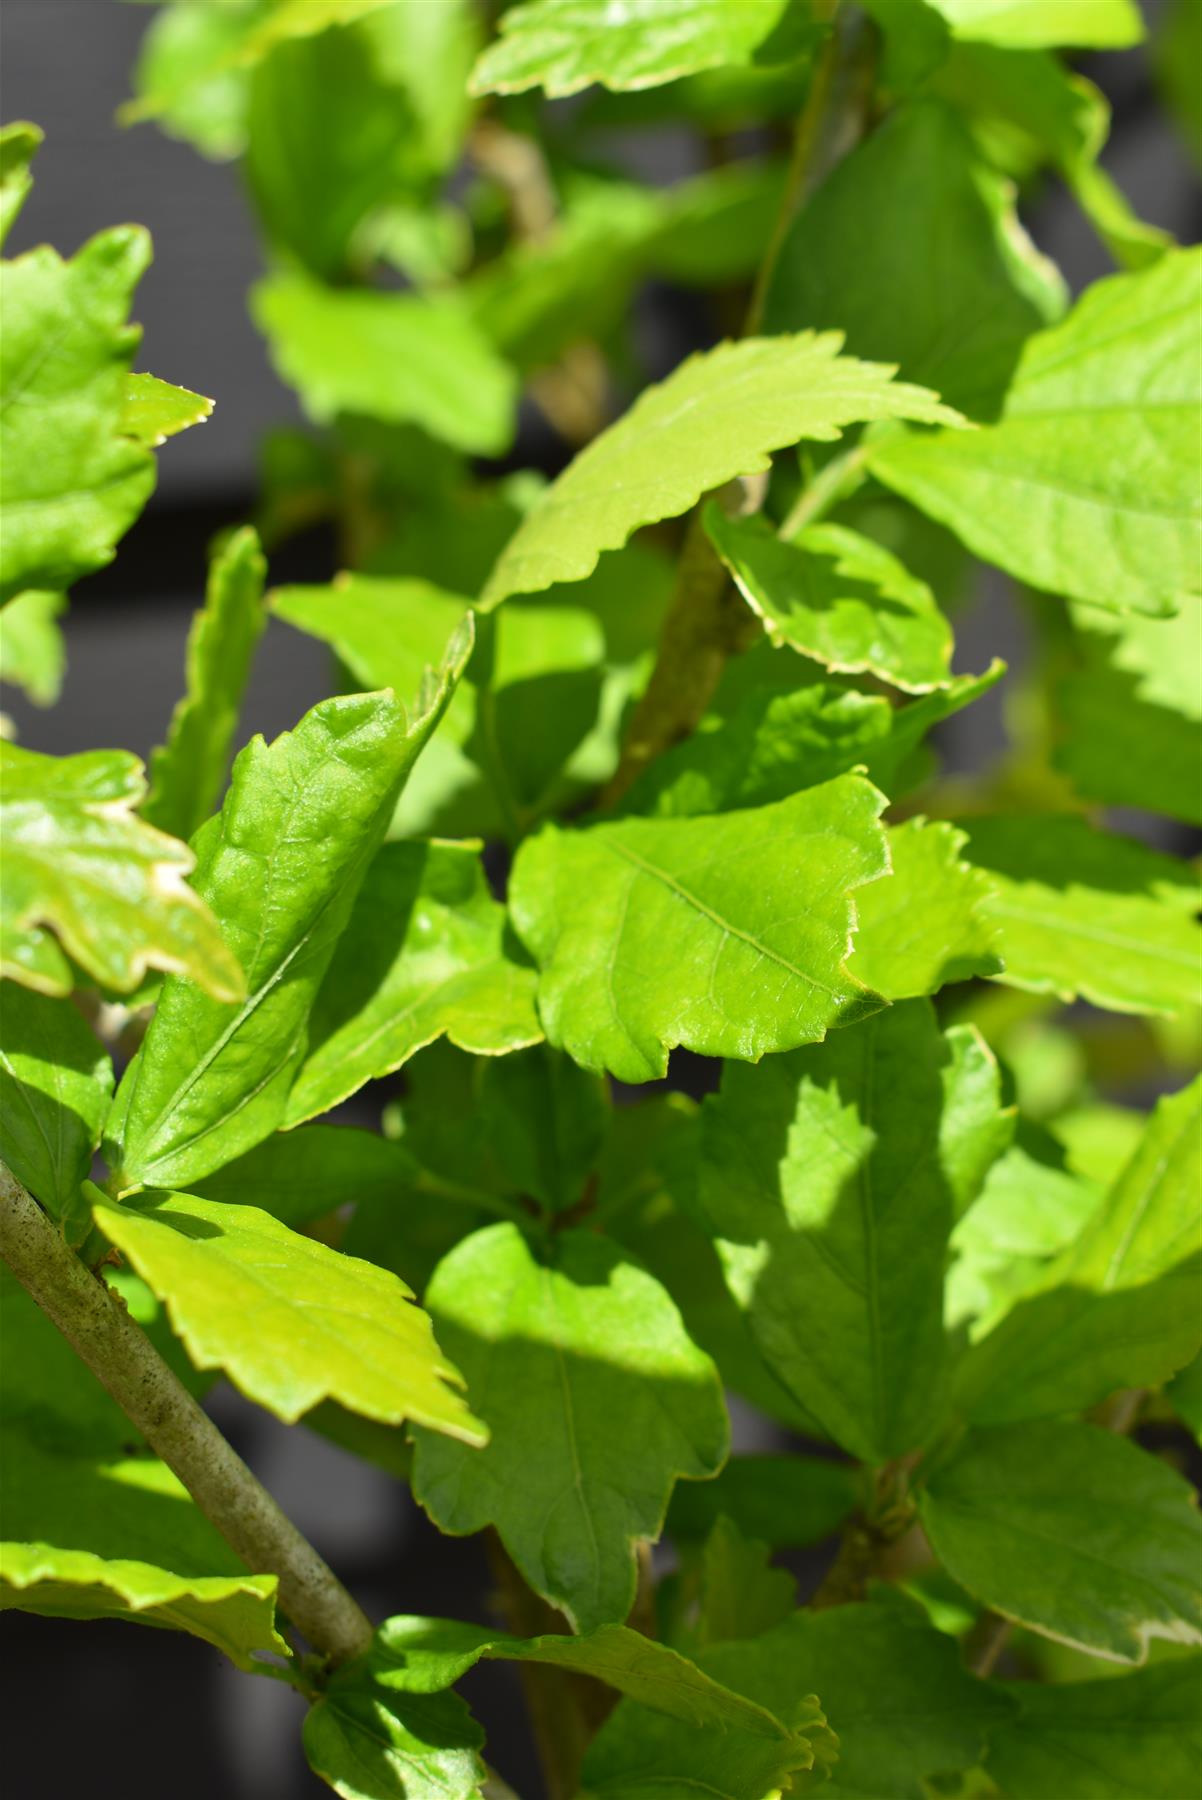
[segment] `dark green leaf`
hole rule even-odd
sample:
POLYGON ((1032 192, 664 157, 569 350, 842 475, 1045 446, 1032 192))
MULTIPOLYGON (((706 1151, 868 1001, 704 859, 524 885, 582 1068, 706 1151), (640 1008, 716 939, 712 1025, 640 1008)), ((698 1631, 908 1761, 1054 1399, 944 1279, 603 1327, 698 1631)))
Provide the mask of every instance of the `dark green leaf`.
POLYGON ((69 1000, 49 998, 15 983, 4 983, 0 990, 0 1156, 14 1175, 65 1228, 75 1242, 86 1234, 87 1225, 76 1231, 87 1208, 80 1208, 79 1186, 87 1174, 107 1114, 113 1081, 111 1060, 69 1000))

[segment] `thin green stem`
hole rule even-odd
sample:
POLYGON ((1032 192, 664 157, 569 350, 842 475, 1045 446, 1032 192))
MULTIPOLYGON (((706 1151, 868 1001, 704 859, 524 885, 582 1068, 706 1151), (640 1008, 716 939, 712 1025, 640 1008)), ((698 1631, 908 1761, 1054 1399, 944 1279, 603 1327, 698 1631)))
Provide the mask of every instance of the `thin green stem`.
POLYGON ((784 541, 793 541, 805 527, 815 522, 862 483, 867 477, 867 446, 862 443, 834 457, 819 474, 801 493, 779 528, 778 535, 784 541))
POLYGON ((251 1572, 278 1575, 280 1606, 324 1660, 337 1665, 363 1652, 372 1640, 372 1624, 332 1571, 241 1460, 119 1301, 73 1252, 35 1200, 0 1161, 0 1256, 159 1456, 180 1479, 200 1508, 251 1572))

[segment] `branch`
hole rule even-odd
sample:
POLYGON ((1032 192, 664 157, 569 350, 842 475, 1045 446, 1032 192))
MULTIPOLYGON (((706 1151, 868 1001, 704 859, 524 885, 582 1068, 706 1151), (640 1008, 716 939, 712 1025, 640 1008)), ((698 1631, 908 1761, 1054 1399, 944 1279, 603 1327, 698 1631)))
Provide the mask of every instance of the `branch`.
POLYGON ((122 1305, 71 1250, 34 1199, 0 1161, 0 1256, 161 1458, 180 1479, 202 1511, 252 1572, 278 1575, 280 1606, 317 1652, 336 1664, 365 1651, 373 1635, 370 1621, 315 1550, 290 1521, 165 1362, 122 1305))

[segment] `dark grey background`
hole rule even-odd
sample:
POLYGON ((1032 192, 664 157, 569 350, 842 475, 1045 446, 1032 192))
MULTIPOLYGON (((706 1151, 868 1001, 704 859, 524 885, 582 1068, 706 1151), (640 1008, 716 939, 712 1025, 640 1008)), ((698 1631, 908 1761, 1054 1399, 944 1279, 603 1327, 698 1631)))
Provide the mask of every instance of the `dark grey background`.
MULTIPOLYGON (((114 743, 144 753, 161 737, 180 686, 184 635, 203 580, 205 544, 214 530, 247 514, 253 499, 257 439, 265 428, 296 418, 294 400, 274 379, 245 308, 245 291, 259 271, 259 254, 235 167, 209 164, 148 126, 122 132, 113 121, 149 10, 111 0, 4 0, 3 113, 32 119, 47 130, 34 192, 9 246, 14 253, 45 239, 67 254, 97 228, 130 219, 150 226, 156 254, 135 306, 146 333, 138 365, 215 397, 213 420, 163 448, 158 493, 111 568, 77 587, 68 623, 69 673, 60 706, 46 714, 6 688, 3 702, 28 746, 62 753, 114 743)), ((87 1792, 104 1800, 291 1800, 328 1791, 306 1771, 299 1746, 299 1702, 284 1687, 240 1675, 196 1641, 121 1625, 49 1621, 13 1614, 3 1624, 7 1800, 54 1800, 87 1792)), ((483 1618, 489 1579, 478 1542, 444 1540, 428 1526, 400 1486, 300 1429, 287 1430, 225 1390, 215 1402, 221 1422, 273 1492, 378 1618, 401 1610, 483 1618)), ((1116 106, 1109 167, 1144 216, 1192 242, 1199 234, 1198 193, 1183 150, 1155 108, 1144 51, 1087 61, 1116 106)), ((259 653, 244 720, 245 734, 283 730, 329 688, 323 648, 273 623, 259 653)), ((529 1800, 540 1793, 512 1671, 494 1665, 464 1685, 490 1735, 490 1755, 529 1800)), ((1027 223, 1076 288, 1108 270, 1104 254, 1068 199, 1050 192, 1027 223)), ((998 587, 958 623, 961 668, 979 668, 999 650, 1013 661, 1022 656, 1022 622, 998 587)), ((693 342, 696 306, 663 289, 640 304, 639 324, 656 363, 668 368, 693 342)), ((952 757, 970 767, 996 749, 1001 728, 997 706, 972 709, 951 741, 952 757)), ((273 562, 273 579, 322 580, 332 573, 331 545, 318 533, 273 562)), ((684 173, 686 146, 667 138, 639 142, 637 157, 652 176, 684 173)), ((743 1450, 771 1445, 772 1429, 740 1410, 735 1439, 743 1450)), ((799 1559, 803 1582, 813 1583, 823 1558, 799 1559)))

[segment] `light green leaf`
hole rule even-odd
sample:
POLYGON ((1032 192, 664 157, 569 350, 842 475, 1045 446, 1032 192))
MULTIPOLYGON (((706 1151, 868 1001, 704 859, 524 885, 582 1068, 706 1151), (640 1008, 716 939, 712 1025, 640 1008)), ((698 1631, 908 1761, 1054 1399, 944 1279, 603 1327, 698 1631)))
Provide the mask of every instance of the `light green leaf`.
POLYGON ((307 1125, 293 1131, 276 1133, 236 1159, 197 1181, 193 1192, 211 1200, 238 1203, 263 1210, 296 1230, 352 1202, 359 1207, 379 1201, 396 1210, 403 1206, 415 1171, 413 1160, 403 1146, 374 1132, 345 1126, 307 1125))
POLYGON ((361 1664, 354 1663, 335 1672, 323 1694, 305 1717, 301 1735, 306 1757, 312 1770, 345 1800, 482 1800, 485 1767, 478 1753, 484 1746, 484 1735, 461 1698, 451 1691, 427 1696, 379 1690, 361 1664))
POLYGON ((856 897, 857 932, 848 967, 856 979, 893 1001, 937 992, 945 984, 996 973, 1002 966, 994 947, 997 931, 985 913, 991 889, 986 876, 959 858, 967 835, 946 822, 915 818, 887 830, 892 874, 867 885, 856 897))
POLYGON ((36 705, 52 706, 58 699, 65 670, 66 650, 62 632, 56 621, 66 608, 66 595, 44 590, 28 589, 19 594, 0 610, 0 680, 21 687, 36 705))
POLYGON ((1016 219, 1011 188, 985 166, 964 127, 946 105, 930 99, 911 102, 896 111, 835 169, 796 218, 783 245, 765 305, 766 330, 837 327, 845 331, 850 353, 899 365, 902 375, 932 388, 976 419, 995 416, 1025 338, 1060 317, 1068 300, 1056 269, 1035 251, 1016 219))
POLYGON ((669 1508, 667 1527, 670 1537, 685 1543, 705 1537, 723 1514, 747 1536, 765 1541, 777 1549, 812 1545, 831 1535, 855 1505, 859 1490, 855 1471, 846 1464, 799 1455, 774 1453, 733 1456, 713 1481, 678 1485, 669 1508))
POLYGON ((1190 1486, 1165 1463, 1117 1435, 1086 1423, 1050 1421, 977 1430, 963 1439, 954 1454, 932 1471, 921 1505, 923 1523, 935 1552, 951 1575, 983 1604, 1039 1633, 1113 1661, 1139 1663, 1146 1659, 1149 1639, 1159 1637, 1182 1643, 1202 1642, 1202 1599, 1196 1575, 1202 1550, 1202 1524, 1190 1486))
POLYGON ((43 140, 42 129, 31 123, 19 120, 0 129, 0 246, 2 246, 27 197, 32 185, 30 165, 43 140))
POLYGON ((514 428, 516 379, 456 300, 364 289, 326 288, 299 272, 274 274, 251 290, 252 314, 267 338, 272 358, 282 379, 297 389, 308 412, 317 422, 328 422, 340 413, 357 413, 394 423, 412 423, 467 454, 498 455, 509 446, 514 428))
POLYGON ((151 22, 141 42, 132 80, 136 97, 118 109, 117 120, 126 125, 153 118, 167 135, 188 141, 205 156, 220 160, 238 156, 245 147, 248 76, 233 62, 246 33, 251 7, 184 4, 164 6, 151 22))
POLYGON ((1198 434, 1202 352, 1194 326, 1202 294, 1202 251, 1172 251, 1140 273, 1115 276, 1092 286, 1062 323, 1027 340, 998 423, 971 434, 895 434, 869 451, 869 465, 879 478, 956 532, 973 552, 1035 586, 1118 611, 1169 613, 1198 593, 1202 534, 1190 460, 1198 434))
POLYGON ((1018 48, 1066 45, 1093 48, 1123 48, 1140 42, 1145 33, 1136 0, 929 0, 949 22, 956 38, 1018 48))
POLYGON ((213 400, 145 373, 134 373, 128 377, 121 423, 123 434, 150 448, 159 446, 172 436, 208 419, 214 408, 213 400))
POLYGON ((811 526, 794 543, 780 539, 763 518, 730 519, 711 501, 704 511, 705 530, 749 605, 762 618, 771 637, 837 673, 868 672, 909 691, 924 691, 950 681, 952 633, 928 586, 911 575, 887 550, 845 527, 827 524, 811 526))
POLYGON ((1130 1162, 1119 1175, 1104 1202, 1090 1212, 1080 1236, 1051 1263, 1039 1283, 967 1356, 959 1373, 959 1400, 974 1421, 994 1423, 1083 1410, 1119 1388, 1157 1386, 1188 1362, 1202 1344, 1202 1319, 1197 1302, 1202 1260, 1202 1081, 1201 1077, 1182 1092, 1159 1103, 1130 1162))
POLYGON ((174 1326, 197 1368, 222 1368, 239 1389, 289 1423, 326 1398, 388 1425, 411 1419, 478 1445, 486 1436, 458 1391, 462 1379, 435 1344, 429 1318, 413 1303, 410 1291, 396 1276, 293 1231, 256 1208, 184 1194, 156 1193, 117 1205, 90 1186, 96 1225, 166 1304, 174 1326))
POLYGON ((50 1449, 20 1425, 6 1424, 1 1435, 0 1492, 6 1541, 0 1547, 0 1609, 13 1607, 54 1617, 85 1618, 114 1617, 190 1633, 219 1648, 241 1668, 253 1668, 256 1654, 288 1655, 288 1645, 274 1631, 275 1575, 247 1573, 165 1464, 149 1458, 99 1457, 50 1449))
POLYGON ((151 258, 149 237, 137 227, 118 227, 94 237, 68 262, 44 245, 4 265, 0 313, 0 490, 3 530, 0 546, 0 603, 28 588, 59 589, 112 561, 116 543, 144 507, 155 483, 155 463, 150 451, 127 435, 124 416, 130 364, 141 333, 127 322, 133 290, 151 258))
POLYGON ((79 1205, 79 1185, 88 1173, 108 1108, 114 1078, 110 1059, 73 1005, 8 981, 0 987, 0 1157, 16 1177, 53 1216, 70 1225, 79 1205))
POLYGON ((399 1069, 415 1052, 441 1035, 472 1054, 496 1056, 539 1042, 542 1034, 534 1008, 535 975, 507 952, 505 909, 491 897, 476 843, 419 842, 385 844, 370 864, 342 939, 312 1006, 308 1054, 290 1092, 284 1123, 290 1125, 327 1111, 366 1083, 399 1069))
POLYGON ((262 600, 266 563, 253 528, 245 527, 234 534, 212 559, 205 602, 192 621, 186 651, 186 694, 173 711, 166 744, 151 752, 150 792, 141 810, 150 823, 185 839, 190 838, 213 812, 223 786, 242 698, 255 649, 265 622, 262 600))
POLYGON ((309 1010, 409 771, 437 723, 470 652, 470 631, 452 641, 439 678, 426 686, 412 715, 388 693, 340 698, 321 703, 269 747, 258 737, 238 757, 223 811, 201 834, 199 883, 247 964, 247 998, 242 1004, 217 1004, 181 982, 167 982, 140 1052, 124 1075, 109 1128, 110 1162, 123 1186, 177 1184, 206 1175, 268 1136, 283 1121, 289 1088, 304 1058, 309 1010))
POLYGON ((1083 819, 1067 815, 996 816, 962 821, 969 833, 967 859, 986 873, 992 892, 981 908, 984 921, 997 927, 994 945, 1004 964, 999 979, 1008 985, 1069 1000, 1078 997, 1119 1012, 1174 1014, 1199 999, 1202 939, 1196 919, 1199 902, 1198 882, 1188 866, 1130 839, 1094 829, 1083 819))
POLYGON ((1083 665, 1056 684, 1054 707, 1061 734, 1053 759, 1085 799, 1160 812, 1193 824, 1202 824, 1202 622, 1197 605, 1188 605, 1173 620, 1130 616, 1120 621, 1091 608, 1073 608, 1076 641, 1083 653, 1083 665), (1125 723, 1120 733, 1113 726, 1117 717, 1125 723))
POLYGON ((413 1494, 442 1530, 459 1536, 494 1525, 529 1585, 564 1611, 578 1632, 626 1618, 635 1597, 635 1540, 659 1535, 672 1486, 678 1478, 700 1479, 716 1473, 728 1453, 728 1427, 717 1370, 689 1341, 674 1306, 656 1281, 600 1235, 566 1230, 538 1254, 515 1226, 503 1222, 474 1234, 458 1246, 436 1271, 425 1296, 440 1337, 472 1386, 491 1435, 486 1449, 469 1451, 417 1430, 413 1494))
POLYGON ((248 30, 238 57, 239 64, 249 65, 262 59, 277 46, 290 40, 318 35, 335 26, 346 26, 394 4, 396 0, 277 0, 272 9, 248 30))
POLYGON ((801 334, 728 343, 690 358, 662 382, 646 389, 626 415, 592 442, 538 500, 501 555, 480 600, 488 608, 512 594, 531 592, 589 575, 602 552, 620 547, 638 527, 687 511, 701 495, 735 477, 767 469, 771 452, 802 440, 833 441, 847 424, 878 418, 902 418, 955 424, 959 418, 927 391, 892 381, 892 369, 839 356, 839 333, 801 334))
POLYGON ((1057 1800, 1178 1800, 1191 1790, 1202 1756, 1202 1715, 1198 1703, 1202 1658, 1187 1655, 1111 1679, 1047 1685, 1032 1682, 1008 1683, 1003 1690, 1017 1706, 1016 1714, 991 1732, 986 1769, 1010 1800, 1044 1800, 1053 1793, 1057 1800))
POLYGON ((473 93, 512 93, 539 86, 552 98, 570 95, 596 82, 618 92, 653 87, 703 70, 732 65, 772 66, 808 55, 818 35, 808 0, 742 0, 734 7, 721 0, 692 0, 683 8, 677 0, 629 0, 616 15, 608 0, 529 0, 502 15, 499 40, 484 51, 471 76, 473 93))
MULTIPOLYGON (((761 1636, 701 1652, 698 1661, 716 1680, 759 1701, 777 1716, 787 1720, 807 1693, 817 1692, 838 1749, 816 1789, 864 1800, 912 1800, 923 1777, 971 1767, 978 1761, 989 1732, 1011 1710, 1005 1698, 964 1671, 955 1642, 931 1628, 916 1607, 883 1601, 798 1614, 761 1636)), ((686 1731, 654 1721, 644 1710, 625 1702, 605 1725, 585 1758, 585 1793, 592 1793, 597 1775, 624 1764, 629 1785, 608 1788, 598 1780, 595 1791, 640 1800, 661 1794, 680 1800, 705 1788, 705 1767, 690 1750, 686 1731), (647 1777, 660 1770, 677 1778, 659 1785, 647 1777)), ((714 1785, 712 1792, 738 1800, 763 1800, 767 1789, 743 1784, 737 1769, 714 1785)))
POLYGON ((636 1083, 664 1075, 669 1049, 681 1044, 703 1054, 751 1059, 821 1038, 831 1026, 848 1024, 878 1008, 878 998, 847 975, 845 962, 855 915, 850 892, 885 871, 884 837, 876 822, 883 798, 860 776, 848 775, 766 807, 695 820, 618 820, 571 832, 552 827, 522 844, 508 893, 515 927, 540 966, 538 1008, 547 1039, 585 1066, 636 1083))
POLYGON ((189 848, 142 822, 134 813, 145 789, 141 762, 124 751, 98 751, 56 759, 1 743, 0 847, 4 858, 1 962, 4 974, 48 994, 68 994, 74 982, 64 950, 100 983, 124 993, 136 987, 150 968, 178 974, 181 986, 197 983, 215 997, 228 1002, 246 990, 241 969, 208 905, 184 882, 195 861, 189 848))
POLYGON ((956 1213, 970 1201, 1011 1133, 1011 1119, 999 1111, 997 1067, 981 1039, 963 1027, 941 1035, 929 1002, 915 1001, 890 1008, 816 1046, 769 1059, 754 1069, 730 1064, 721 1089, 704 1107, 700 1201, 716 1232, 727 1281, 771 1370, 843 1448, 877 1465, 922 1443, 939 1420, 947 1390, 941 1297, 947 1245, 956 1213))

